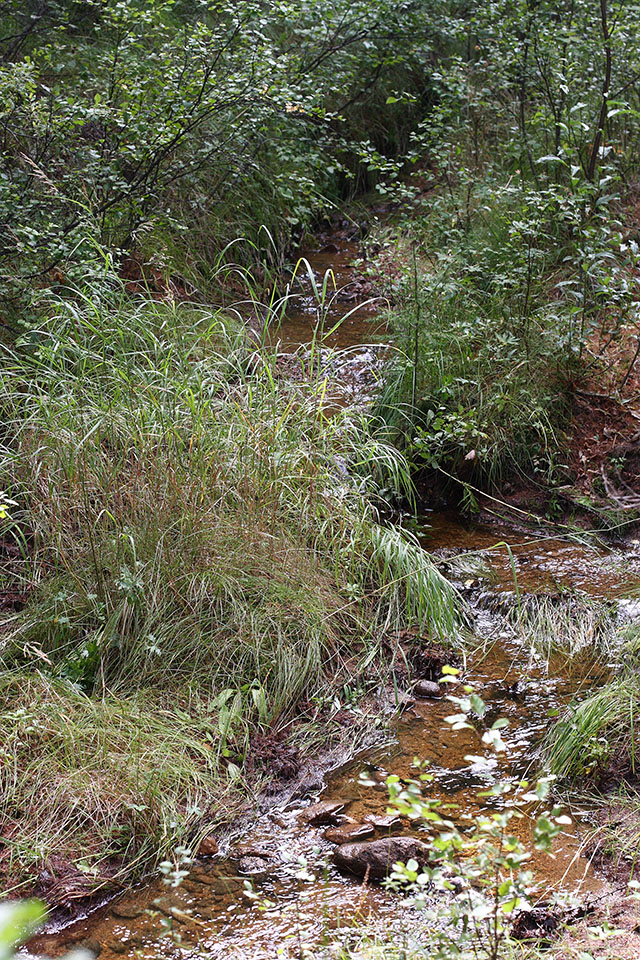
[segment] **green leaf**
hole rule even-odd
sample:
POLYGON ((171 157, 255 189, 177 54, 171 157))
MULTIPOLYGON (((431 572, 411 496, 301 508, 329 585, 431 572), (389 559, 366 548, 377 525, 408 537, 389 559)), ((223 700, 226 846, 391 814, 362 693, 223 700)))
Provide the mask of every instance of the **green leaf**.
POLYGON ((46 916, 46 907, 42 902, 35 900, 29 900, 17 903, 0 903, 0 960, 10 960, 18 946, 34 934, 46 916))
POLYGON ((476 694, 471 694, 470 698, 470 702, 471 706, 478 716, 481 718, 485 715, 487 708, 485 702, 476 694))

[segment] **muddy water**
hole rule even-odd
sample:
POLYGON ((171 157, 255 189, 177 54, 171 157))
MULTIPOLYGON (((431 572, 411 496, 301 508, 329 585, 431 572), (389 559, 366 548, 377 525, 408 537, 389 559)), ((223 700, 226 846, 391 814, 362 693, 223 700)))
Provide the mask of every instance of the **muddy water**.
POLYGON ((577 590, 598 598, 622 598, 635 593, 640 583, 640 539, 631 539, 612 551, 585 536, 581 542, 571 537, 560 539, 555 531, 551 533, 545 528, 524 532, 500 523, 472 522, 465 524, 453 513, 423 511, 416 529, 425 548, 443 559, 446 573, 446 559, 463 553, 471 559, 475 554, 491 570, 496 587, 501 590, 556 593, 568 590, 577 590))
POLYGON ((355 272, 353 264, 360 256, 360 246, 347 229, 342 234, 333 233, 316 237, 312 245, 302 251, 286 314, 281 324, 271 331, 272 342, 279 342, 284 351, 298 352, 311 342, 315 334, 327 349, 351 350, 361 354, 368 344, 378 344, 388 331, 384 317, 385 299, 379 296, 370 281, 355 272), (308 265, 311 269, 321 289, 323 278, 327 278, 325 298, 315 295, 307 274, 308 265))
MULTIPOLYGON (((590 687, 603 680, 603 666, 587 657, 579 662, 551 664, 549 669, 529 657, 504 616, 478 608, 474 622, 479 644, 463 673, 490 706, 491 716, 505 716, 510 722, 507 754, 498 764, 488 753, 486 765, 464 758, 486 752, 471 731, 452 731, 445 719, 454 709, 446 699, 416 700, 393 725, 389 744, 368 750, 329 774, 324 790, 263 816, 225 861, 207 860, 195 865, 188 879, 176 890, 158 882, 138 888, 116 903, 109 904, 62 934, 42 938, 33 948, 53 954, 81 940, 102 948, 101 957, 155 957, 196 950, 213 957, 271 958, 280 949, 298 955, 300 943, 316 943, 335 937, 355 919, 366 920, 377 926, 395 923, 400 913, 397 898, 379 887, 342 876, 332 863, 333 845, 324 838, 325 827, 309 827, 303 820, 306 805, 319 799, 340 801, 346 805, 340 819, 360 823, 387 813, 385 778, 389 772, 408 778, 415 777, 414 758, 429 762, 434 781, 427 793, 451 805, 448 811, 456 820, 487 809, 477 795, 499 779, 518 779, 535 769, 535 749, 545 729, 550 709, 558 708, 582 687, 590 687), (264 902, 258 907, 243 894, 248 878, 264 902), (360 784, 361 773, 381 783, 373 787, 360 784), (301 875, 301 857, 309 874, 317 878, 316 883, 301 875)), ((579 891, 593 896, 607 889, 581 851, 580 816, 555 843, 554 859, 539 855, 532 865, 547 897, 551 889, 579 891)), ((517 828, 524 842, 530 841, 532 821, 525 818, 517 828)), ((404 907, 404 922, 420 923, 404 907)), ((402 823, 399 833, 416 832, 408 823, 402 823)))
MULTIPOLYGON (((468 755, 483 755, 485 750, 471 731, 453 731, 444 719, 454 710, 445 698, 414 700, 394 722, 383 745, 369 749, 329 773, 323 788, 280 806, 261 816, 223 858, 195 862, 183 884, 174 889, 159 881, 141 886, 59 933, 53 930, 31 945, 34 952, 57 954, 83 941, 103 958, 177 956, 197 952, 212 957, 270 958, 303 955, 303 947, 346 935, 352 922, 364 920, 383 930, 399 922, 417 928, 421 920, 384 889, 342 875, 332 863, 333 846, 324 836, 325 829, 304 823, 304 808, 320 799, 346 804, 338 819, 362 824, 387 813, 385 778, 391 772, 407 778, 415 776, 414 758, 428 762, 434 779, 429 791, 449 806, 453 818, 465 818, 487 808, 477 795, 499 779, 517 780, 536 769, 536 752, 550 715, 573 696, 605 681, 607 667, 587 653, 544 663, 527 649, 498 604, 486 600, 514 590, 514 567, 520 591, 550 593, 570 587, 600 596, 625 595, 640 577, 638 545, 612 554, 603 549, 515 531, 488 523, 468 527, 452 516, 425 513, 417 530, 425 546, 436 553, 445 567, 462 551, 483 557, 491 571, 491 586, 468 583, 477 640, 462 673, 489 705, 491 717, 508 718, 507 753, 498 761, 487 753, 486 762, 470 761, 468 755), (259 898, 258 904, 244 894, 248 880, 259 898), (364 771, 377 785, 363 786, 359 777, 364 771), (511 553, 496 545, 506 541, 512 546, 511 553)), ((546 897, 555 888, 596 896, 606 894, 607 886, 582 851, 582 811, 572 811, 575 820, 554 845, 555 859, 538 856, 532 865, 546 897)), ((380 332, 374 308, 349 317, 326 348, 345 348, 365 367, 372 361, 367 346, 380 332)), ((300 351, 310 341, 318 319, 310 294, 303 288, 298 305, 276 335, 284 352, 300 351)), ((338 287, 354 278, 349 263, 358 251, 352 242, 310 252, 314 271, 334 270, 338 287)), ((344 294, 334 297, 324 326, 351 309, 352 301, 344 294)), ((532 819, 520 821, 521 839, 530 840, 532 819)), ((402 833, 416 832, 406 822, 393 829, 402 833)), ((348 381, 358 365, 340 368, 348 381)), ((359 709, 346 702, 342 711, 359 709)))

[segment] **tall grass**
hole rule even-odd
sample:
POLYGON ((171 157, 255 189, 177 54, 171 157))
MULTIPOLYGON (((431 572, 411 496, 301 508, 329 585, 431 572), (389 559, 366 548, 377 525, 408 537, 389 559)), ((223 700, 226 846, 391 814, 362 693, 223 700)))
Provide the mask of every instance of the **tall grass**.
POLYGON ((619 652, 624 641, 621 629, 617 623, 615 610, 613 606, 595 598, 575 594, 557 597, 532 595, 511 610, 510 619, 524 643, 529 645, 531 652, 549 662, 555 655, 566 658, 576 658, 582 654, 609 659, 619 652))
POLYGON ((566 716, 552 728, 546 743, 546 756, 552 772, 560 777, 575 778, 587 774, 600 774, 612 763, 618 777, 627 773, 635 774, 638 760, 637 753, 636 730, 638 710, 640 705, 640 684, 636 675, 625 675, 604 686, 577 704, 570 707, 566 716))
POLYGON ((0 805, 0 816, 11 828, 10 882, 27 880, 57 851, 78 864, 90 847, 95 878, 102 876, 115 856, 120 876, 139 875, 176 843, 192 840, 202 825, 201 816, 173 816, 175 810, 202 809, 201 796, 209 795, 214 808, 240 778, 253 731, 292 719, 302 698, 320 698, 364 663, 374 663, 386 629, 414 622, 435 633, 452 635, 459 617, 458 599, 417 545, 379 524, 384 488, 408 491, 408 468, 401 455, 375 438, 363 416, 328 404, 322 379, 296 386, 281 376, 274 357, 254 343, 230 312, 131 300, 114 280, 48 302, 40 323, 12 347, 2 346, 0 401, 4 427, 0 452, 0 484, 10 505, 3 521, 3 583, 26 594, 27 606, 6 616, 0 645, 1 725, 16 747, 0 805), (98 755, 108 756, 104 777, 95 775, 98 755), (99 729, 95 757, 90 743, 93 728, 99 729), (132 819, 132 803, 145 811, 132 819))
POLYGON ((102 883, 121 883, 145 869, 159 855, 170 856, 180 839, 187 839, 196 849, 200 839, 241 806, 239 785, 219 775, 217 757, 210 747, 216 730, 214 717, 200 704, 165 705, 148 690, 127 698, 90 698, 71 683, 37 674, 3 674, 0 678, 0 730, 4 753, 0 773, 5 851, 3 866, 5 893, 15 894, 34 875, 40 874, 44 865, 63 888, 56 892, 67 900, 84 895, 102 883), (75 867, 70 876, 69 862, 75 867))

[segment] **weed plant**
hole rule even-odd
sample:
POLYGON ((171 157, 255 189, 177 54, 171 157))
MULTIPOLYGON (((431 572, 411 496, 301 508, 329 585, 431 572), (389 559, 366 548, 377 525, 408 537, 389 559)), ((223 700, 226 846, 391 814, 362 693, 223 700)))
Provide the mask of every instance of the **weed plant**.
POLYGON ((394 436, 405 439, 412 454, 422 465, 486 487, 499 488, 510 478, 533 475, 546 484, 553 476, 553 463, 562 430, 567 424, 570 369, 566 363, 566 318, 558 304, 549 303, 542 263, 536 263, 535 275, 528 275, 520 236, 512 228, 513 221, 523 214, 523 197, 511 187, 495 194, 490 203, 479 205, 468 228, 451 227, 451 218, 456 219, 456 205, 445 196, 410 229, 419 273, 414 277, 409 266, 392 319, 400 350, 391 365, 387 384, 380 400, 380 415, 392 426, 394 436))

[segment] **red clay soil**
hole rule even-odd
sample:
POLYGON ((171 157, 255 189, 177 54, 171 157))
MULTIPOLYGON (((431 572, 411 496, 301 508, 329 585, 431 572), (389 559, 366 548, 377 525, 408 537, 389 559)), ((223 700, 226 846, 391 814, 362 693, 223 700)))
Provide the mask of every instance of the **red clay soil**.
POLYGON ((509 506, 534 513, 546 513, 552 492, 562 507, 564 497, 567 516, 582 508, 584 521, 590 525, 595 519, 600 527, 601 511, 614 510, 628 533, 632 525, 625 522, 627 514, 630 521, 640 512, 640 356, 633 362, 640 331, 632 326, 623 329, 615 341, 607 343, 607 338, 594 338, 589 349, 593 359, 585 377, 574 389, 570 422, 566 431, 566 448, 560 454, 560 461, 568 467, 570 479, 566 487, 553 491, 524 484, 508 484, 501 493, 509 506), (592 512, 583 500, 588 500, 593 506, 592 512))
MULTIPOLYGON (((575 392, 572 416, 569 466, 575 474, 577 488, 587 496, 604 495, 624 509, 640 508, 640 326, 632 319, 616 328, 617 318, 613 315, 592 338, 586 351, 589 357, 587 375, 575 392)), ((640 203, 634 206, 630 219, 637 215, 640 227, 640 203)), ((638 290, 637 297, 640 301, 640 278, 636 278, 638 290)))
MULTIPOLYGON (((587 355, 590 359, 585 380, 576 391, 573 413, 570 466, 575 470, 577 486, 587 495, 604 485, 606 495, 615 500, 620 497, 620 506, 628 506, 634 499, 640 509, 640 323, 635 310, 622 322, 613 310, 605 316, 600 330, 595 332, 587 346, 587 355)), ((640 182, 631 191, 620 217, 625 222, 627 239, 637 240, 640 235, 640 182)), ((640 275, 637 270, 629 279, 635 287, 633 297, 636 307, 640 306, 640 275)))
POLYGON ((638 497, 640 507, 640 423, 630 408, 626 407, 616 399, 578 390, 573 403, 569 464, 576 478, 576 487, 586 495, 592 495, 606 482, 619 490, 621 497, 628 498, 633 491, 638 497))

